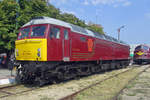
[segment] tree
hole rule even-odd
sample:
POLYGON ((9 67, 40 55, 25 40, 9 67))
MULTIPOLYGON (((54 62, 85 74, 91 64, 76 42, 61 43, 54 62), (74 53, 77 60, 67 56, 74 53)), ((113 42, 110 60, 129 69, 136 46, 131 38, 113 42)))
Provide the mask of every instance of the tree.
POLYGON ((95 24, 91 24, 87 26, 88 29, 94 31, 94 32, 98 32, 100 34, 104 34, 103 27, 101 25, 95 24))
POLYGON ((16 34, 14 28, 15 30, 16 21, 13 19, 17 19, 15 18, 16 16, 16 6, 18 6, 14 0, 5 0, 1 2, 0 3, 0 52, 7 52, 11 50, 14 46, 14 42, 16 38, 17 35, 16 34))
POLYGON ((73 14, 63 13, 58 9, 53 6, 54 5, 48 4, 47 6, 47 0, 19 0, 18 4, 16 1, 17 0, 2 0, 4 1, 0 1, 0 53, 3 52, 10 52, 8 51, 14 50, 14 44, 18 34, 19 28, 26 23, 35 17, 44 16, 46 16, 62 20, 69 23, 77 25, 83 27, 85 27, 94 31, 96 31, 100 33, 103 33, 103 29, 94 25, 90 26, 86 25, 84 21, 81 20, 74 15, 73 14))
POLYGON ((69 23, 83 27, 86 27, 86 25, 84 21, 82 21, 74 15, 72 14, 65 13, 61 14, 61 15, 59 19, 69 23))
POLYGON ((41 0, 19 0, 19 3, 16 2, 16 0, 4 0, 0 2, 0 53, 3 52, 8 52, 14 49, 14 44, 17 37, 18 31, 19 28, 26 23, 31 19, 37 16, 46 16, 50 13, 47 12, 49 11, 45 1, 41 0))

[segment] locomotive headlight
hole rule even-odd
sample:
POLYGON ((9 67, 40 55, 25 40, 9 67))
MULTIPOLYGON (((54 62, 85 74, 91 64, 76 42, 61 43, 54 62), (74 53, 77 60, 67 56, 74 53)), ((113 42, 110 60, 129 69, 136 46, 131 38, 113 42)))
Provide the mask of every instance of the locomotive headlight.
POLYGON ((38 48, 37 51, 37 56, 40 57, 41 57, 41 48, 38 48))

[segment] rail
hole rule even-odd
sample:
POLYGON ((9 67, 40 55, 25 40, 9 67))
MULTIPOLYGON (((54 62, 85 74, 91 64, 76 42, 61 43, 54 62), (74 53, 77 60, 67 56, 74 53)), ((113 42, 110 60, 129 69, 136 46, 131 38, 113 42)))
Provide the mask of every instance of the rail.
MULTIPOLYGON (((132 68, 127 70, 123 72, 121 72, 119 73, 109 77, 96 83, 91 85, 76 92, 72 94, 67 96, 60 99, 58 100, 74 100, 75 96, 80 93, 90 88, 99 84, 100 84, 105 81, 113 78, 118 76, 119 75, 120 75, 129 71, 135 68, 135 67, 132 68)), ((142 71, 137 74, 136 77, 149 68, 150 66, 147 68, 146 68, 142 71)), ((119 94, 118 93, 115 97, 114 96, 112 100, 118 100, 116 99, 119 94)), ((138 67, 141 65, 136 66, 138 67)), ((125 87, 121 90, 122 91, 125 87)), ((134 78, 135 78, 135 77, 134 76, 134 78)))

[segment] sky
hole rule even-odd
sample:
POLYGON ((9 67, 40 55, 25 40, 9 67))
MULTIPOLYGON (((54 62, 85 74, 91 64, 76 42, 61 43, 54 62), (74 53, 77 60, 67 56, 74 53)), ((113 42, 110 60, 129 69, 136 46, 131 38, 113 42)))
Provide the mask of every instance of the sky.
POLYGON ((101 24, 102 25, 104 29, 103 29, 106 34, 114 37, 117 38, 118 34, 116 33, 118 33, 117 29, 122 26, 126 26, 120 30, 120 39, 124 41, 129 44, 150 44, 150 0, 49 0, 49 2, 57 8, 58 8, 63 12, 69 13, 73 14, 80 19, 83 20, 87 23, 91 21, 97 24, 101 24))

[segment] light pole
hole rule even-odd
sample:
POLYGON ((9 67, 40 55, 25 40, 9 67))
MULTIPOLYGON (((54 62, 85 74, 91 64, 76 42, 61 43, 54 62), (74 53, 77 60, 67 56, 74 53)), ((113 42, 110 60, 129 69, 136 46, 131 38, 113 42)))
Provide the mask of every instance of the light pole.
POLYGON ((120 30, 126 26, 124 25, 122 26, 117 29, 118 31, 118 41, 120 41, 120 30))

